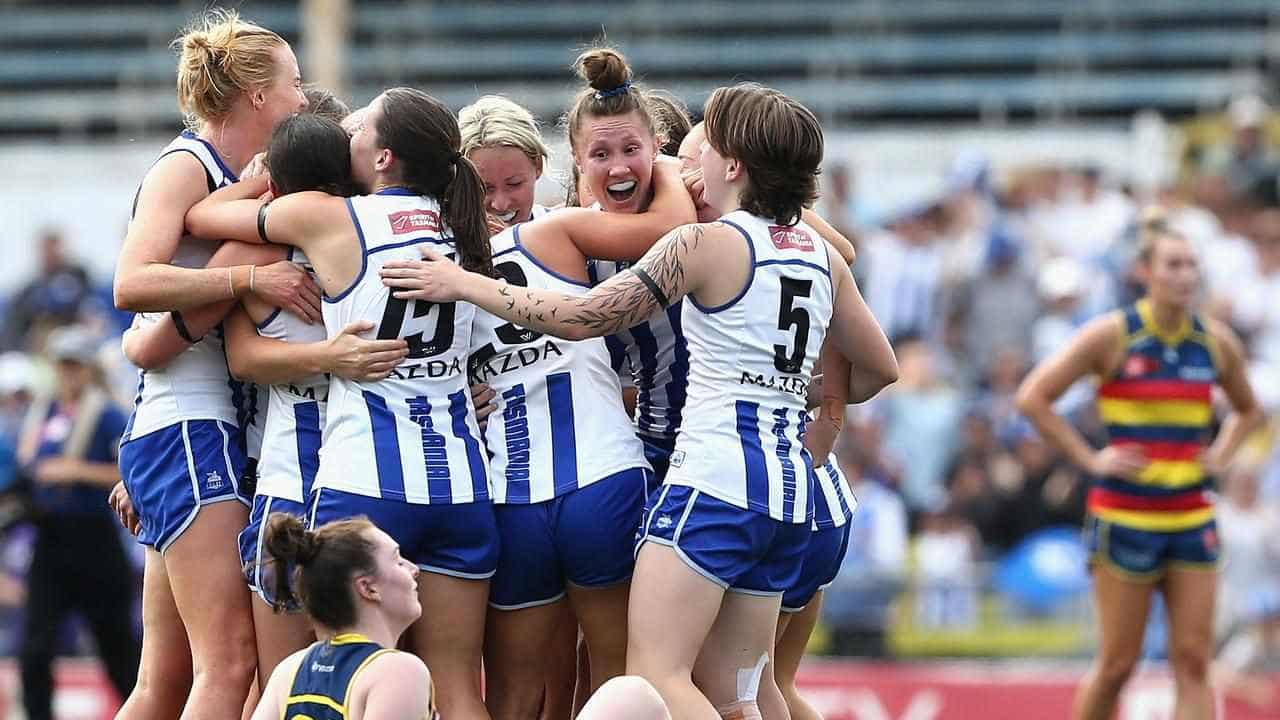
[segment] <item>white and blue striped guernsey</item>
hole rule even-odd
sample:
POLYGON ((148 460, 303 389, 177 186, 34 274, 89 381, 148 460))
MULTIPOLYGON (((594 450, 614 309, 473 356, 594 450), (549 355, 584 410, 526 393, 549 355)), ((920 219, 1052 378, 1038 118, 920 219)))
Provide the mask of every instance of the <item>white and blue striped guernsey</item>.
MULTIPOLYGON (((514 504, 537 503, 553 499, 630 468, 647 467, 643 447, 621 403, 621 389, 602 337, 572 343, 525 329, 478 310, 470 364, 472 381, 488 383, 496 393, 496 409, 489 419, 485 434, 495 503, 514 504)), ((519 243, 519 224, 491 238, 495 269, 513 285, 541 288, 574 295, 585 293, 590 287, 547 269, 519 243)))
MULTIPOLYGON (((307 501, 319 468, 319 454, 329 392, 329 377, 320 373, 300 378, 292 383, 267 386, 267 411, 263 428, 262 451, 258 465, 257 493, 303 503, 307 501)), ((324 341, 327 337, 325 326, 318 324, 308 324, 293 314, 276 309, 256 327, 261 336, 294 343, 308 343, 324 341)), ((289 259, 313 274, 312 267, 300 250, 290 248, 289 259)))
MULTIPOLYGON (((133 410, 122 438, 126 442, 187 420, 215 420, 238 426, 242 411, 240 386, 232 381, 226 362, 222 330, 219 326, 181 353, 161 370, 139 370, 139 384, 133 410)), ((209 144, 189 131, 185 131, 161 151, 160 158, 181 151, 195 156, 204 167, 209 191, 231 184, 237 179, 209 144)), ((204 268, 219 244, 190 236, 183 236, 170 263, 185 268, 204 268)), ((167 320, 168 313, 139 313, 142 324, 149 325, 167 320)))
POLYGON ((327 332, 332 337, 353 321, 366 320, 376 323, 378 339, 404 338, 409 344, 409 355, 384 381, 362 382, 332 377, 316 487, 419 504, 460 504, 489 499, 486 465, 467 381, 466 364, 476 308, 468 303, 434 303, 393 299, 378 272, 387 261, 420 259, 419 246, 428 243, 452 257, 455 251, 452 236, 441 225, 438 201, 395 187, 374 194, 346 200, 364 252, 362 270, 351 286, 337 296, 324 298, 323 314, 327 332))
POLYGON ((814 469, 814 486, 815 508, 813 526, 814 530, 842 527, 850 521, 857 506, 857 501, 848 483, 846 476, 833 457, 827 463, 814 469))
POLYGON ((751 252, 752 273, 740 294, 724 305, 704 308, 691 295, 683 305, 683 329, 691 357, 688 399, 666 483, 690 486, 735 506, 766 514, 781 522, 810 523, 814 515, 812 459, 802 445, 807 390, 833 311, 833 289, 826 243, 808 225, 781 226, 739 210, 719 220, 742 234, 751 252))
MULTIPOLYGON (((686 402, 690 352, 682 330, 682 308, 684 304, 682 299, 664 310, 660 310, 640 324, 606 337, 612 364, 616 372, 624 372, 629 366, 637 390, 635 423, 637 432, 644 436, 672 442, 680 428, 686 402)), ((633 263, 592 259, 588 263, 588 273, 593 287, 628 268, 633 263)))

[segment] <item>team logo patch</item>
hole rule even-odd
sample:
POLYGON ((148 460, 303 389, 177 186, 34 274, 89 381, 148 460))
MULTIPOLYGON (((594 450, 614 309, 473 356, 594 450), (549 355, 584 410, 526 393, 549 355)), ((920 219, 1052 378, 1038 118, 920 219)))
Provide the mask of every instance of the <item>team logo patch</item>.
POLYGON ((1154 359, 1141 354, 1130 354, 1124 363, 1122 372, 1125 377, 1138 377, 1158 371, 1158 362, 1154 359))
POLYGON ((684 450, 677 450, 672 453, 669 459, 669 467, 680 467, 682 466, 686 456, 684 450))
POLYGON ((223 480, 220 474, 216 471, 210 471, 206 476, 205 483, 208 490, 217 490, 223 487, 223 480))
POLYGON ((1211 527, 1209 528, 1205 528, 1202 534, 1202 541, 1205 548, 1211 553, 1216 553, 1218 548, 1218 541, 1216 531, 1211 527))
POLYGON ((771 241, 778 250, 795 249, 804 252, 814 252, 814 242, 807 232, 797 227, 769 226, 771 241))
POLYGON ((415 210, 402 211, 389 214, 388 218, 393 235, 422 232, 431 232, 436 233, 440 231, 438 214, 430 210, 415 209, 415 210))

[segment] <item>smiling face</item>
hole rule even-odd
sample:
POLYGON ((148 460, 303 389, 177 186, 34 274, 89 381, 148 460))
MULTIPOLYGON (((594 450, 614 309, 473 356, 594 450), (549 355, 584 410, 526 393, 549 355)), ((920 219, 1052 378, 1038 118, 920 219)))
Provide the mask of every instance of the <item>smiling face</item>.
POLYGON ((638 112, 633 111, 623 115, 585 118, 578 130, 575 146, 575 160, 585 181, 586 186, 606 212, 638 213, 647 203, 650 196, 653 164, 657 153, 657 141, 644 119, 638 112))
POLYGON ((469 153, 468 157, 476 167, 484 185, 486 210, 498 218, 507 226, 531 220, 536 182, 542 171, 521 149, 509 146, 477 147, 469 153))

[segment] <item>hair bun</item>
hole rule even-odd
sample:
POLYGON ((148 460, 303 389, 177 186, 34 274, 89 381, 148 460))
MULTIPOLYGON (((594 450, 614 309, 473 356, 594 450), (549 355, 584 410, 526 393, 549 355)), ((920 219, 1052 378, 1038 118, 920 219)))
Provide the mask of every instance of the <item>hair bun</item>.
POLYGON ((605 47, 587 50, 580 54, 574 64, 575 72, 595 90, 604 91, 611 90, 623 85, 632 79, 632 72, 623 55, 614 49, 605 47))
POLYGON ((1163 207, 1156 205, 1152 205, 1144 208, 1139 217, 1139 226, 1141 231, 1145 233, 1163 232, 1168 229, 1169 223, 1168 215, 1166 211, 1163 207))

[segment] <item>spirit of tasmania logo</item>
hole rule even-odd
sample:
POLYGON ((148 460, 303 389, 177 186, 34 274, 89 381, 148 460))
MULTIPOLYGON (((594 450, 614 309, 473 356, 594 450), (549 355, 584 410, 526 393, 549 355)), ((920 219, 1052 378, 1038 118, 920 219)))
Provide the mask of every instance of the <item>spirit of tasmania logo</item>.
POLYGON ((773 243, 778 250, 795 249, 804 252, 814 252, 814 242, 807 232, 796 227, 776 226, 769 226, 770 236, 773 243))
POLYGON ((427 232, 437 233, 440 231, 438 214, 434 211, 417 209, 397 212, 389 214, 388 218, 393 234, 398 235, 410 233, 427 232))

